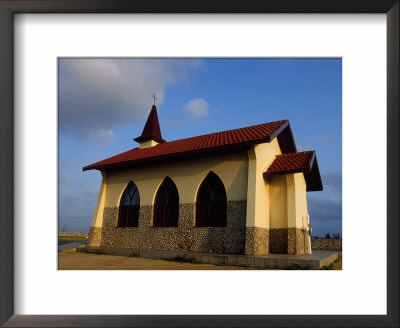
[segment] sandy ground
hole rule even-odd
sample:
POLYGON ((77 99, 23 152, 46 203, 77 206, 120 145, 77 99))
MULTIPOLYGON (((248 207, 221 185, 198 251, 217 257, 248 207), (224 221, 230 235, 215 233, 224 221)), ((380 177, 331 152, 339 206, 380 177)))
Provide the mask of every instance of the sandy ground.
POLYGON ((238 270, 249 269, 249 268, 230 266, 220 266, 208 264, 200 264, 184 263, 169 261, 119 256, 105 255, 89 254, 77 252, 73 249, 63 251, 59 252, 58 261, 58 269, 61 270, 238 270))
MULTIPOLYGON (((236 266, 220 266, 208 264, 201 264, 183 263, 171 261, 157 260, 141 258, 119 256, 105 255, 89 254, 76 252, 75 248, 59 252, 58 261, 58 266, 59 270, 244 270, 253 268, 238 267, 236 266)), ((339 261, 333 264, 333 270, 342 270, 342 252, 339 252, 339 261)))

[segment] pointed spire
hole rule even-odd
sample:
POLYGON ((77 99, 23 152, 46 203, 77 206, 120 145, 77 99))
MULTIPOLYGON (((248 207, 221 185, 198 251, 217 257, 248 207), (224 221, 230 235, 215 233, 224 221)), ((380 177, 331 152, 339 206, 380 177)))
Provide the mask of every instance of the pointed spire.
POLYGON ((158 143, 163 143, 166 141, 162 138, 159 123, 157 111, 157 106, 153 105, 149 115, 142 133, 139 137, 135 138, 134 140, 140 143, 145 142, 143 141, 153 140, 157 142, 158 143))

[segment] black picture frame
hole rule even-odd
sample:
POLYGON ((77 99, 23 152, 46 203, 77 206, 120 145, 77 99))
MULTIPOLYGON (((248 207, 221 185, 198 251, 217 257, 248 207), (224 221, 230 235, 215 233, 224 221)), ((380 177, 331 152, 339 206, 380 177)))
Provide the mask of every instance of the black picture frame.
POLYGON ((0 225, 0 323, 6 327, 146 327, 155 326, 196 327, 201 326, 264 327, 399 327, 399 189, 399 38, 399 0, 219 0, 94 0, 55 0, 0 0, 0 107, 1 111, 0 128, 0 206, 1 210, 0 225), (235 316, 221 315, 206 316, 170 315, 132 315, 103 316, 93 315, 14 315, 13 280, 13 177, 14 171, 13 148, 13 19, 15 13, 385 13, 387 18, 387 252, 387 315, 343 315, 292 315, 288 316, 270 315, 235 316))

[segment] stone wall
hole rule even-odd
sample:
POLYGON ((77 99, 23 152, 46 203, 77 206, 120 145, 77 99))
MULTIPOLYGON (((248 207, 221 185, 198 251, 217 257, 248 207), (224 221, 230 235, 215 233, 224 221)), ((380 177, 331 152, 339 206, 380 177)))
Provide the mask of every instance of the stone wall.
POLYGON ((294 228, 290 228, 286 229, 270 229, 270 253, 285 254, 295 255, 296 254, 305 254, 307 250, 307 239, 308 233, 300 229, 294 228))
POLYGON ((128 248, 137 249, 150 249, 180 251, 205 252, 239 254, 243 254, 245 250, 246 226, 246 200, 242 201, 229 201, 227 204, 227 227, 195 227, 195 204, 180 204, 179 213, 178 227, 152 227, 153 210, 153 206, 141 206, 139 213, 139 222, 138 227, 116 227, 118 212, 118 207, 108 207, 104 208, 103 226, 100 233, 96 228, 91 228, 89 236, 88 246, 94 246, 100 237, 100 247, 128 248))
POLYGON ((315 250, 342 250, 342 240, 338 239, 329 239, 314 237, 311 238, 312 249, 315 250))
MULTIPOLYGON (((119 248, 139 249, 193 252, 203 252, 257 255, 272 253, 293 254, 304 254, 306 250, 306 243, 307 233, 299 229, 294 228, 284 229, 269 229, 257 227, 246 227, 246 201, 228 201, 227 206, 227 227, 195 227, 195 204, 180 204, 179 213, 178 227, 152 227, 153 211, 153 206, 141 206, 139 212, 139 220, 138 227, 117 227, 118 207, 104 207, 103 228, 91 227, 86 245, 92 247, 119 248)), ((330 245, 324 244, 325 239, 312 238, 312 249, 332 249, 330 245)), ((334 239, 326 241, 333 243, 334 239)))
POLYGON ((246 227, 245 254, 250 255, 254 255, 269 254, 269 231, 267 228, 255 227, 246 227))
POLYGON ((307 241, 308 233, 305 231, 301 229, 295 228, 289 228, 288 231, 288 254, 294 255, 295 254, 305 254, 307 250, 307 241))
POLYGON ((95 247, 99 247, 101 243, 101 231, 102 229, 98 227, 91 227, 89 231, 88 238, 86 244, 86 246, 95 247))
POLYGON ((276 253, 287 254, 288 250, 288 229, 270 229, 270 253, 276 253))

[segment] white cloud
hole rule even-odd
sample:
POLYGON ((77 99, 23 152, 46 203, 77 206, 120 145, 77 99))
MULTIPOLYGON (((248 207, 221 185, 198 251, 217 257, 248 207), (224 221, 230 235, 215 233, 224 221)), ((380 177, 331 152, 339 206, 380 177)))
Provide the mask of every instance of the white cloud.
POLYGON ((321 141, 327 144, 334 144, 335 142, 335 140, 325 135, 321 136, 321 141))
POLYGON ((160 59, 60 59, 59 64, 59 125, 60 133, 83 139, 89 139, 102 142, 113 140, 112 128, 118 125, 127 124, 134 124, 136 120, 142 120, 147 116, 152 104, 151 94, 155 92, 158 99, 157 104, 161 105, 163 101, 165 88, 171 85, 186 82, 188 71, 201 68, 201 60, 183 59, 178 60, 168 59, 164 60, 160 59))
POLYGON ((67 184, 71 183, 71 180, 66 176, 62 174, 59 174, 59 178, 58 176, 59 182, 61 184, 67 184))
POLYGON ((194 117, 199 118, 207 116, 209 113, 209 105, 207 101, 201 98, 195 98, 190 101, 186 104, 184 106, 184 110, 191 114, 194 117))
POLYGON ((110 129, 101 128, 97 129, 92 129, 85 131, 84 135, 90 140, 100 143, 110 142, 114 142, 115 141, 115 137, 112 130, 110 129))

